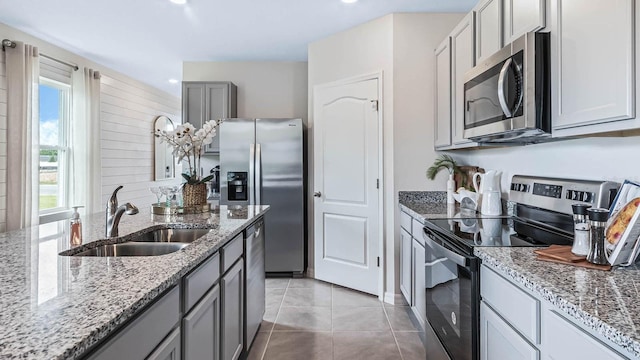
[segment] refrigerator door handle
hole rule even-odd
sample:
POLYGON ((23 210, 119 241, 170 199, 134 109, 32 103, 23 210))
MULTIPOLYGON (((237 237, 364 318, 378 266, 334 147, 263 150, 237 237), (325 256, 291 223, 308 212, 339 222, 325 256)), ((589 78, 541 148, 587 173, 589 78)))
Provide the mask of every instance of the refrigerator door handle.
POLYGON ((262 173, 261 152, 261 144, 257 143, 255 146, 255 194, 256 200, 255 205, 261 205, 262 176, 261 173, 262 173))
POLYGON ((250 143, 249 165, 249 178, 248 185, 249 205, 255 205, 254 199, 255 181, 255 145, 250 143))

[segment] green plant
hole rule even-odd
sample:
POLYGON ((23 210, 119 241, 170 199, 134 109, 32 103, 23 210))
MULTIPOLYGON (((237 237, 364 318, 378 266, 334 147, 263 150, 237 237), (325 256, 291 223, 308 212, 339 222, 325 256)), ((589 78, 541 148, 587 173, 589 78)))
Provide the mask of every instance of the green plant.
POLYGON ((466 172, 460 169, 460 168, 452 157, 448 155, 440 155, 440 157, 435 160, 433 165, 427 169, 426 175, 429 180, 434 180, 438 172, 443 169, 447 169, 450 174, 460 174, 460 182, 459 186, 471 191, 475 192, 475 191, 472 185, 467 183, 467 178, 468 176, 466 172))
POLYGON ((210 175, 205 177, 201 179, 194 175, 190 175, 186 173, 181 173, 182 177, 187 181, 187 184, 194 185, 200 184, 201 183, 205 183, 213 179, 213 175, 210 175))
POLYGON ((451 156, 447 155, 440 155, 440 157, 435 160, 433 165, 427 169, 426 173, 427 179, 434 180, 438 172, 443 169, 447 169, 450 174, 458 173, 462 174, 455 161, 451 156))

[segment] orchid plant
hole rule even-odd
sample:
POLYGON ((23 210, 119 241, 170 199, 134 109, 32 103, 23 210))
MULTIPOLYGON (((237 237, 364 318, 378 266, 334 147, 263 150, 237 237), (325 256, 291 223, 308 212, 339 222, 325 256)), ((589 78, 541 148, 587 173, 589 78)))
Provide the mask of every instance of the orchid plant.
POLYGON ((211 175, 200 179, 199 173, 201 157, 204 152, 206 145, 211 144, 216 133, 217 127, 221 124, 222 120, 209 120, 198 130, 190 123, 179 125, 172 131, 157 129, 154 135, 159 138, 161 143, 168 143, 173 149, 173 155, 177 157, 178 162, 182 162, 185 158, 188 165, 188 172, 182 174, 183 178, 187 181, 187 184, 194 185, 201 184, 211 180, 214 177, 211 175))

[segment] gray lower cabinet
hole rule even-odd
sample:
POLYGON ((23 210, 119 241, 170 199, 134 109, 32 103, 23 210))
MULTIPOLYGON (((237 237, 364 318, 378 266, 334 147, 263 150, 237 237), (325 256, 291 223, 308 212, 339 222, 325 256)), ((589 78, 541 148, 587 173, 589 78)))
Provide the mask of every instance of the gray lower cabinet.
POLYGON ((197 305, 193 307, 183 320, 182 327, 184 334, 184 360, 198 360, 202 359, 217 360, 220 358, 220 285, 216 285, 210 290, 197 305))
POLYGON ((166 338, 146 360, 181 360, 181 333, 179 328, 177 328, 166 338))
MULTIPOLYGON (((180 286, 175 286, 148 308, 117 334, 88 358, 94 360, 129 359, 134 360, 141 359, 163 359, 168 357, 159 357, 167 353, 169 357, 172 351, 168 350, 175 343, 166 336, 170 334, 175 335, 173 330, 180 321, 180 286), (165 339, 169 340, 168 344, 165 339)), ((180 359, 179 352, 174 357, 180 359)), ((179 328, 178 330, 178 342, 180 341, 179 328)), ((178 350, 181 345, 177 344, 178 350)))
MULTIPOLYGON (((83 359, 96 360, 128 359, 135 360, 238 360, 245 355, 245 342, 250 345, 255 336, 254 332, 245 335, 246 320, 244 316, 246 287, 245 278, 244 241, 242 233, 226 245, 217 253, 205 260, 183 278, 179 285, 173 287, 97 348, 88 353, 83 359)), ((255 265, 256 261, 263 257, 264 251, 259 233, 253 225, 249 229, 254 239, 247 244, 254 244, 248 250, 256 271, 251 276, 250 282, 253 293, 264 301, 264 268, 255 265)), ((262 314, 264 309, 257 305, 254 310, 262 314)))
POLYGON ((481 338, 481 349, 480 360, 500 359, 525 360, 538 360, 540 356, 538 349, 531 345, 497 314, 483 301, 481 304, 480 319, 481 326, 480 330, 481 338))
POLYGON ((239 359, 243 351, 244 322, 243 315, 244 285, 243 279, 244 275, 244 262, 241 258, 222 278, 220 282, 221 290, 221 310, 222 330, 221 334, 222 356, 222 360, 234 360, 239 359))
POLYGON ((412 287, 411 285, 412 293, 412 305, 411 309, 412 309, 421 326, 424 328, 426 320, 426 305, 425 282, 425 249, 423 243, 414 238, 412 241, 412 287))
POLYGON ((409 305, 413 305, 411 297, 412 290, 411 286, 412 276, 412 264, 411 260, 412 252, 412 236, 403 227, 400 230, 401 243, 400 264, 400 290, 409 305))

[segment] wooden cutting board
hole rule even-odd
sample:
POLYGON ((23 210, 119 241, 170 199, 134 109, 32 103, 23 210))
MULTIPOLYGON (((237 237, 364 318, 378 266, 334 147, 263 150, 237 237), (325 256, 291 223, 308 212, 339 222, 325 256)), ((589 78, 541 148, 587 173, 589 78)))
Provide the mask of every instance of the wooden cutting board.
POLYGON ((549 248, 533 250, 537 255, 536 259, 538 260, 556 263, 564 264, 598 270, 609 271, 612 267, 609 265, 599 265, 588 262, 584 256, 578 256, 571 253, 571 246, 552 245, 549 248))
POLYGON ((562 261, 569 262, 578 262, 586 259, 586 256, 580 256, 576 255, 571 252, 571 246, 556 245, 552 245, 547 248, 534 250, 536 254, 547 257, 562 261))
POLYGON ((464 186, 466 188, 471 191, 474 191, 473 182, 473 176, 476 172, 483 173, 485 172, 484 169, 476 166, 459 166, 460 173, 456 172, 454 173, 455 189, 456 191, 460 187, 464 186))

